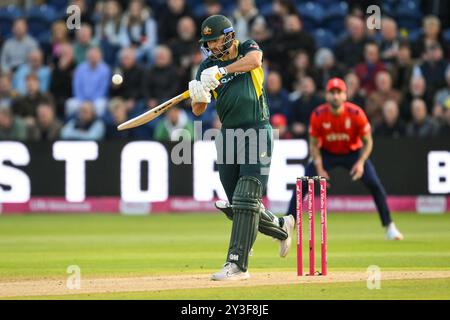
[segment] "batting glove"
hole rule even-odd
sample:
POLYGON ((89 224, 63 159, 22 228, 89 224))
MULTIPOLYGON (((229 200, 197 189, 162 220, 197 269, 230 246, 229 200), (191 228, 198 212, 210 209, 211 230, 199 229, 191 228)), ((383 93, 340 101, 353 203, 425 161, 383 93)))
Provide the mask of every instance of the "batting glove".
POLYGON ((195 80, 193 80, 189 82, 189 94, 191 98, 193 103, 210 103, 211 101, 211 95, 209 91, 205 89, 201 81, 195 80))
POLYGON ((201 81, 204 87, 209 90, 213 90, 217 88, 220 84, 219 78, 227 74, 227 72, 225 68, 219 68, 216 64, 216 66, 211 67, 204 70, 201 74, 201 81))

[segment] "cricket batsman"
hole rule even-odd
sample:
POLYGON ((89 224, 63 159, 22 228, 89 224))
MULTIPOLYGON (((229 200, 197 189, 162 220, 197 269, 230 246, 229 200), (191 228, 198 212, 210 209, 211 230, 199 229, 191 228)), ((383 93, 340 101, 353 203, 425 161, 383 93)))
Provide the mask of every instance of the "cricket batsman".
POLYGON ((280 256, 285 257, 291 244, 295 221, 291 215, 279 219, 263 206, 261 200, 267 184, 272 150, 272 128, 269 122, 269 109, 264 88, 264 75, 262 67, 262 52, 256 42, 250 39, 242 43, 236 39, 232 24, 224 15, 213 15, 204 20, 201 27, 201 47, 208 56, 199 67, 196 78, 189 83, 192 111, 197 116, 201 115, 206 109, 211 100, 211 91, 216 103, 217 112, 222 125, 220 137, 215 139, 218 158, 224 161, 218 161, 218 169, 221 182, 227 195, 228 201, 217 201, 215 205, 233 222, 226 262, 220 271, 212 275, 212 280, 240 280, 249 278, 248 267, 249 254, 259 231, 280 241, 280 256), (263 133, 265 139, 253 139, 246 134, 250 132, 263 133))
MULTIPOLYGON (((386 192, 369 158, 373 147, 371 127, 363 110, 358 106, 347 101, 346 86, 345 82, 339 78, 333 78, 328 81, 326 88, 326 103, 319 106, 313 111, 310 118, 309 133, 309 144, 311 159, 305 170, 305 176, 322 176, 329 179, 328 171, 336 167, 342 167, 348 169, 353 181, 361 179, 364 185, 370 190, 376 205, 381 220, 382 226, 386 228, 386 239, 393 240, 402 240, 403 236, 393 223, 386 199, 386 192)), ((294 215, 296 211, 296 196, 294 191, 290 204, 288 213, 294 215)), ((305 183, 302 190, 307 190, 305 183)))

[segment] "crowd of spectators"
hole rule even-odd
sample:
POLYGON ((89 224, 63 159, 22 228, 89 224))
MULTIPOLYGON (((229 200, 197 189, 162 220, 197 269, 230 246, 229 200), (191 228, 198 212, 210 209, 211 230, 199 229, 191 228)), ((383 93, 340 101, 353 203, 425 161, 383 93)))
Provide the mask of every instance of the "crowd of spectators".
POLYGON ((193 120, 202 120, 202 129, 217 128, 221 126, 212 102, 205 113, 196 118, 190 111, 188 102, 180 104, 158 119, 136 129, 117 132, 117 125, 184 91, 204 58, 198 42, 200 25, 204 18, 213 14, 225 14, 232 20, 238 40, 255 39, 264 52, 265 90, 269 101, 272 125, 279 130, 281 139, 306 138, 309 117, 313 109, 324 101, 324 88, 328 79, 336 76, 345 79, 348 89, 348 99, 364 109, 371 123, 375 137, 416 137, 421 138, 450 137, 450 53, 448 21, 445 15, 450 9, 443 1, 398 0, 417 6, 420 19, 416 28, 404 23, 400 26, 396 15, 382 5, 381 29, 367 28, 367 4, 378 2, 323 0, 311 2, 283 0, 264 1, 244 0, 229 1, 211 0, 168 0, 94 1, 82 0, 60 1, 11 1, 14 6, 0 7, 0 139, 13 139, 33 141, 64 139, 110 140, 115 139, 141 139, 170 140, 171 133, 183 128, 193 133, 193 120), (327 22, 327 30, 310 15, 334 4, 344 11, 341 17, 335 13, 327 22), (79 6, 81 17, 79 28, 69 29, 65 10, 68 5, 79 6), (47 30, 39 29, 44 21, 26 12, 52 12, 56 18, 47 21, 47 30), (22 12, 13 18, 13 12, 22 12), (58 8, 63 14, 56 15, 58 8))

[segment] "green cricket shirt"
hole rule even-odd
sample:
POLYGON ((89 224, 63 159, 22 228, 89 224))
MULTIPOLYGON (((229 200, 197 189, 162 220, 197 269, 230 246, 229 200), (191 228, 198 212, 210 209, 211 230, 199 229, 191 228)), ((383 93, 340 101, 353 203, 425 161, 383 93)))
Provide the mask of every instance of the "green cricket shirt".
MULTIPOLYGON (((223 128, 230 128, 251 127, 260 125, 268 122, 270 116, 266 93, 264 87, 264 74, 262 66, 248 72, 234 73, 226 75, 220 79, 221 84, 213 92, 214 99, 216 100, 216 109, 223 128)), ((255 50, 261 51, 256 42, 252 40, 248 40, 242 43, 238 42, 238 54, 235 59, 227 60, 214 60, 209 57, 202 62, 197 72, 196 79, 200 81, 200 75, 203 70, 216 65, 220 68, 229 65, 243 57, 249 52, 255 50)))

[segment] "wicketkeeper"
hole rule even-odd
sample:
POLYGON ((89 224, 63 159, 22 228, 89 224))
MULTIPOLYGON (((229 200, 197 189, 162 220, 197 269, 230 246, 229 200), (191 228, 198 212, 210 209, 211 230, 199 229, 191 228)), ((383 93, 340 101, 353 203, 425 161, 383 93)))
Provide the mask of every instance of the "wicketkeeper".
POLYGON ((236 280, 249 278, 248 267, 249 254, 256 238, 258 230, 262 233, 280 240, 280 256, 285 257, 288 253, 295 224, 293 217, 289 216, 279 219, 263 206, 261 200, 267 184, 272 150, 272 128, 269 122, 269 108, 264 87, 264 73, 262 67, 262 52, 256 42, 250 39, 242 43, 236 39, 232 24, 224 15, 213 15, 204 20, 201 27, 201 44, 208 57, 200 66, 196 78, 189 83, 189 88, 193 113, 198 116, 204 112, 211 100, 211 91, 216 101, 217 112, 222 124, 221 137, 215 140, 219 159, 218 168, 221 181, 229 201, 216 201, 216 207, 225 213, 228 218, 232 220, 232 230, 226 262, 221 271, 212 275, 212 280, 236 280), (249 132, 256 132, 257 137, 261 132, 264 139, 243 138, 249 132))

